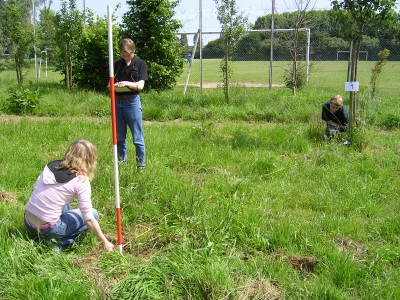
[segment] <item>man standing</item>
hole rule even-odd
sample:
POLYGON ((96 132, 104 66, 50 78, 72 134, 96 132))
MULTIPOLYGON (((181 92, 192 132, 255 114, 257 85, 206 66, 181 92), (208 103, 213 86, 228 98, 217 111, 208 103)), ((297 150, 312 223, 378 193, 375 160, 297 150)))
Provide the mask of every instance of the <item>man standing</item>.
POLYGON ((146 156, 144 137, 142 125, 142 110, 140 98, 140 93, 143 89, 148 76, 147 72, 148 68, 146 62, 135 55, 136 49, 135 43, 130 38, 125 38, 120 41, 119 47, 122 58, 114 62, 115 77, 116 115, 117 139, 117 147, 118 157, 120 161, 127 162, 127 148, 126 135, 128 126, 132 134, 133 141, 136 151, 136 162, 138 170, 142 170, 146 167, 145 154, 146 156))

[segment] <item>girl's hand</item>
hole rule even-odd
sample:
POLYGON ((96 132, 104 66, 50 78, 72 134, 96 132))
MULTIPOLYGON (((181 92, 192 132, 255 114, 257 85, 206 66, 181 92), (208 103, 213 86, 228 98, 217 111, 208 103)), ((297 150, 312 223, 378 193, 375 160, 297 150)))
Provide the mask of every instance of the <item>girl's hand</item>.
POLYGON ((103 242, 103 245, 104 249, 108 251, 108 252, 112 252, 114 250, 114 246, 111 242, 107 241, 108 242, 103 242))

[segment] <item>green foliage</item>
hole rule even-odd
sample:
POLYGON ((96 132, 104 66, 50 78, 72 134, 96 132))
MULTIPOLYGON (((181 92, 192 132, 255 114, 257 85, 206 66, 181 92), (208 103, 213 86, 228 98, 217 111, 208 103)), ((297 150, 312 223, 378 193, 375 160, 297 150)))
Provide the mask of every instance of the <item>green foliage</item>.
MULTIPOLYGON (((351 54, 351 63, 348 81, 357 81, 359 55, 362 41, 365 31, 365 24, 370 23, 375 24, 377 28, 388 26, 393 20, 394 12, 394 8, 396 4, 396 0, 378 1, 371 1, 336 0, 332 1, 333 9, 343 33, 343 36, 353 43, 351 54)), ((350 128, 353 126, 354 122, 357 118, 356 113, 356 99, 355 92, 350 92, 350 128)))
MULTIPOLYGON (((92 16, 88 16, 79 42, 79 46, 74 57, 75 70, 73 74, 74 82, 80 87, 102 91, 106 90, 107 88, 109 76, 108 71, 109 60, 108 45, 108 26, 107 19, 98 17, 95 20, 92 16)), ((113 31, 114 57, 119 54, 118 46, 119 26, 113 24, 113 31)))
POLYGON ((9 95, 7 99, 8 103, 6 110, 9 113, 19 115, 31 114, 38 105, 41 98, 39 89, 33 90, 29 90, 31 89, 21 86, 16 88, 12 88, 8 91, 9 95))
POLYGON ((55 21, 55 29, 56 27, 55 38, 57 47, 56 54, 57 60, 56 67, 65 77, 65 83, 68 89, 73 88, 73 77, 74 61, 80 43, 79 42, 82 37, 84 14, 77 9, 76 0, 62 0, 61 5, 61 10, 56 14, 55 21))
MULTIPOLYGON (((307 12, 308 19, 306 27, 310 28, 312 48, 311 56, 313 60, 336 60, 336 50, 345 50, 349 49, 349 38, 345 33, 345 29, 354 30, 348 25, 344 25, 333 9, 329 10, 313 10, 307 12)), ((396 53, 398 46, 396 42, 399 30, 399 22, 400 16, 398 12, 392 11, 388 22, 380 22, 383 20, 370 20, 364 24, 363 31, 364 29, 362 50, 369 50, 368 57, 369 60, 378 60, 377 53, 384 48, 388 48, 392 53, 396 53)), ((283 43, 288 36, 294 37, 292 32, 275 32, 274 39, 274 58, 277 60, 286 60, 289 55, 286 44, 283 43)), ((279 29, 290 28, 294 28, 296 23, 296 11, 292 12, 279 13, 274 15, 275 23, 275 27, 279 29)), ((271 27, 271 14, 258 17, 254 24, 253 29, 262 29, 271 27)), ((262 53, 268 54, 268 47, 263 46, 255 39, 253 44, 258 50, 254 56, 255 58, 262 53)), ((270 33, 266 32, 256 34, 269 46, 270 33)), ((243 53, 247 52, 247 48, 242 48, 243 53)))
MULTIPOLYGON (((224 51, 223 42, 221 38, 218 38, 218 39, 208 42, 207 45, 204 46, 203 53, 203 58, 219 58, 224 56, 224 51)), ((194 57, 198 58, 199 57, 199 53, 196 52, 196 56, 194 57)))
POLYGON ((296 62, 296 72, 294 72, 294 69, 293 64, 288 65, 288 66, 285 71, 284 76, 284 80, 286 87, 290 88, 291 90, 304 88, 307 84, 307 75, 306 64, 303 62, 296 62))
POLYGON ((338 23, 344 35, 348 40, 357 41, 361 41, 364 33, 366 29, 365 25, 369 22, 369 26, 384 27, 390 25, 393 19, 395 13, 394 8, 396 4, 396 0, 376 1, 366 1, 342 0, 333 0, 331 2, 333 7, 333 11, 338 21, 338 23))
POLYGON ((53 61, 54 57, 54 51, 57 47, 56 41, 55 12, 48 7, 46 7, 40 10, 39 20, 37 28, 37 46, 39 52, 43 51, 47 51, 45 54, 49 61, 53 61))
POLYGON ((16 69, 17 80, 19 84, 23 84, 24 78, 23 69, 27 55, 33 47, 34 43, 33 26, 30 20, 31 13, 29 9, 31 6, 24 1, 8 0, 4 6, 1 13, 2 17, 0 22, 2 27, 3 34, 7 37, 7 41, 11 44, 7 47, 14 56, 16 69))
POLYGON ((148 65, 148 80, 145 87, 147 89, 163 90, 170 89, 175 85, 177 78, 182 72, 184 60, 181 55, 185 48, 180 45, 180 42, 175 33, 181 26, 180 21, 173 19, 174 13, 174 9, 177 5, 178 1, 156 0, 128 0, 127 2, 129 9, 123 16, 123 20, 121 37, 131 38, 136 43, 138 56, 146 61, 148 65))
POLYGON ((378 53, 380 60, 377 62, 372 70, 371 69, 372 73, 370 81, 371 89, 371 97, 373 98, 375 95, 376 90, 376 86, 378 79, 378 78, 381 73, 384 66, 386 65, 388 56, 390 55, 390 50, 386 49, 384 49, 378 53))

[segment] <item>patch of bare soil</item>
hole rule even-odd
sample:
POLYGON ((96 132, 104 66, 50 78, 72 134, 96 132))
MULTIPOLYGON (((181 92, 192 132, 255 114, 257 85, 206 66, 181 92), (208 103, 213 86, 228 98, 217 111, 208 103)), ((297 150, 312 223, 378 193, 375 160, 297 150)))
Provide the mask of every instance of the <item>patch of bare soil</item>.
POLYGON ((286 256, 282 257, 282 259, 290 262, 291 266, 302 274, 304 275, 308 275, 311 273, 313 273, 319 261, 315 258, 306 256, 298 256, 292 255, 290 256, 286 256))
POLYGON ((49 119, 46 117, 30 116, 26 116, 8 115, 0 115, 0 122, 4 122, 4 123, 8 122, 13 123, 18 122, 24 119, 27 119, 33 121, 43 121, 49 119))
POLYGON ((4 191, 0 191, 0 201, 9 203, 13 203, 14 204, 18 202, 18 200, 17 196, 13 193, 4 191))
MULTIPOLYGON (((230 85, 232 87, 254 87, 265 88, 269 87, 269 85, 264 83, 250 82, 235 82, 230 85)), ((224 85, 220 82, 210 82, 206 83, 202 83, 202 87, 205 88, 219 88, 223 86, 224 85)), ((195 83, 197 84, 188 84, 188 86, 196 87, 200 87, 200 83, 195 83)), ((272 87, 284 87, 284 85, 274 84, 273 83, 272 87)))
POLYGON ((47 117, 39 116, 28 116, 6 115, 0 115, 0 122, 7 123, 14 123, 19 122, 23 120, 27 120, 37 122, 42 122, 50 120, 57 118, 57 119, 68 120, 91 120, 97 122, 109 122, 108 118, 101 118, 90 116, 62 116, 64 117, 56 116, 47 117))
POLYGON ((302 275, 307 276, 314 272, 317 265, 318 265, 319 261, 319 260, 313 257, 308 256, 294 255, 285 255, 283 250, 279 250, 281 251, 278 251, 277 256, 282 260, 290 263, 290 264, 295 270, 299 271, 302 275))
POLYGON ((239 300, 279 300, 284 298, 278 287, 277 287, 268 280, 266 279, 261 279, 259 280, 254 280, 250 281, 243 286, 239 287, 237 298, 239 300))

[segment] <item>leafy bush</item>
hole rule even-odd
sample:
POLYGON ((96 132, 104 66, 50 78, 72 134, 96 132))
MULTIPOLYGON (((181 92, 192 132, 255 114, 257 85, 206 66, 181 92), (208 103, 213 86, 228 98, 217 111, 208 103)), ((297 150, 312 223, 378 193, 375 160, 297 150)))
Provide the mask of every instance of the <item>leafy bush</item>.
POLYGON ((381 73, 384 66, 386 65, 388 56, 390 55, 390 50, 386 49, 381 50, 378 54, 380 60, 376 63, 374 67, 371 71, 372 73, 370 81, 371 89, 371 97, 373 98, 375 95, 378 78, 381 73))
POLYGON ((306 86, 307 82, 307 77, 306 68, 305 64, 297 62, 297 67, 296 80, 294 80, 293 71, 293 66, 291 63, 285 71, 284 80, 286 87, 293 89, 293 88, 300 89, 306 86))
MULTIPOLYGON (((90 17, 87 20, 87 26, 85 26, 80 40, 79 41, 79 46, 75 53, 74 62, 75 69, 73 76, 74 83, 83 88, 92 89, 99 91, 106 91, 109 77, 108 70, 109 66, 108 39, 107 22, 106 18, 97 17, 97 19, 90 17)), ((115 36, 113 41, 114 45, 114 61, 119 57, 119 51, 117 46, 118 42, 119 28, 114 24, 113 31, 115 36)))
POLYGON ((20 115, 32 113, 35 107, 39 104, 40 97, 39 89, 31 90, 22 86, 16 88, 12 88, 8 91, 9 97, 7 98, 8 104, 6 111, 13 114, 20 115))
POLYGON ((174 10, 178 3, 177 1, 172 1, 160 0, 156 1, 150 0, 143 0, 139 1, 127 1, 128 8, 123 17, 122 32, 121 37, 132 38, 136 44, 138 57, 144 59, 148 65, 148 79, 145 86, 146 90, 163 90, 172 89, 177 81, 182 72, 184 59, 180 56, 184 50, 176 36, 176 31, 183 26, 180 21, 173 18, 175 14, 174 10))

